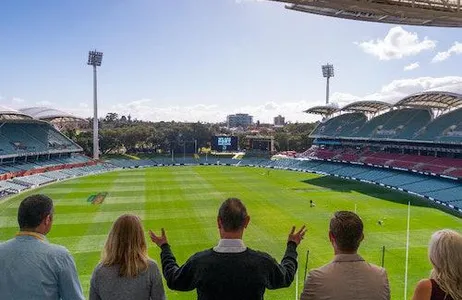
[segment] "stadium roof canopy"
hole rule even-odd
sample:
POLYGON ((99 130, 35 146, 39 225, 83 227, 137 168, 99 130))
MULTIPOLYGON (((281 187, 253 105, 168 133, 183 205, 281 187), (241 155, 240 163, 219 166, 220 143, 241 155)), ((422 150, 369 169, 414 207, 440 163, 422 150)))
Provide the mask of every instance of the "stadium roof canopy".
POLYGON ((462 95, 454 93, 446 92, 439 92, 436 91, 432 92, 425 92, 411 95, 397 102, 395 106, 425 107, 429 108, 440 109, 446 110, 444 109, 454 108, 462 105, 462 95))
POLYGON ((31 116, 36 119, 50 121, 58 119, 61 121, 79 121, 83 120, 83 119, 57 109, 50 108, 46 107, 28 107, 30 108, 26 108, 20 109, 20 112, 24 113, 31 116))
POLYGON ((392 105, 386 102, 378 101, 369 101, 365 100, 367 101, 357 101, 349 104, 341 108, 341 111, 351 111, 369 113, 376 113, 382 110, 388 109, 388 108, 392 107, 392 105))
POLYGON ((3 106, 0 106, 0 120, 18 120, 31 119, 33 118, 29 115, 25 113, 3 106))
POLYGON ((327 106, 316 106, 311 108, 304 111, 306 113, 322 115, 324 115, 328 116, 340 110, 336 107, 332 106, 325 105, 327 106))
POLYGON ((270 0, 272 1, 290 3, 285 7, 289 9, 309 13, 346 19, 385 23, 445 27, 462 27, 462 0, 270 0))

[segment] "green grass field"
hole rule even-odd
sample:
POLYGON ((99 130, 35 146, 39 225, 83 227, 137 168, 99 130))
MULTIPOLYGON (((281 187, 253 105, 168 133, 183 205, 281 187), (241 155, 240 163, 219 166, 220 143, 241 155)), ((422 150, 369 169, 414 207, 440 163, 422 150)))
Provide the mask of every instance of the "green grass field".
MULTIPOLYGON (((122 213, 134 213, 142 218, 145 228, 159 232, 161 227, 165 227, 172 248, 180 264, 195 252, 215 246, 219 238, 216 226, 216 216, 219 205, 226 197, 238 197, 244 201, 251 217, 251 221, 244 238, 248 247, 268 252, 280 261, 284 252, 287 235, 291 226, 306 224, 308 228, 307 236, 299 248, 299 293, 302 289, 306 251, 310 250, 308 269, 328 263, 333 255, 327 236, 328 222, 332 213, 337 210, 357 210, 365 224, 365 239, 360 249, 360 254, 372 263, 381 264, 381 247, 386 246, 385 263, 389 276, 393 299, 404 299, 404 278, 407 201, 412 201, 409 270, 409 296, 419 279, 428 276, 430 268, 427 258, 427 245, 432 232, 442 228, 462 229, 462 219, 450 215, 425 205, 423 200, 379 187, 328 177, 273 169, 268 176, 265 169, 240 167, 195 166, 191 167, 167 167, 120 171, 80 178, 55 184, 8 199, 0 203, 0 241, 12 238, 17 231, 16 213, 19 203, 26 195, 39 192, 49 195, 55 202, 54 226, 48 237, 51 242, 66 246, 75 258, 84 292, 88 295, 90 277, 93 269, 97 263, 108 232, 113 221, 122 213), (102 205, 93 205, 87 201, 89 195, 107 191, 107 196, 102 205), (309 199, 315 200, 316 208, 309 208, 309 199), (376 224, 379 219, 384 219, 383 227, 376 224)), ((295 281, 289 288, 273 291, 267 291, 265 299, 295 299, 295 281)), ((195 299, 195 292, 186 293, 167 290, 169 299, 195 299)), ((159 251, 149 240, 149 255, 159 262, 159 251)))

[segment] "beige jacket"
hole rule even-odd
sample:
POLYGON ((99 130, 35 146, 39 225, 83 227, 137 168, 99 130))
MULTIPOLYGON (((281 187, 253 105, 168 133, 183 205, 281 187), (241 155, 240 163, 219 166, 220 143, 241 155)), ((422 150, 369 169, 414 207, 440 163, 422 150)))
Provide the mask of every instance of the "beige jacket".
POLYGON ((341 254, 335 256, 334 260, 330 263, 318 269, 312 270, 307 277, 303 292, 300 298, 302 300, 390 300, 390 290, 386 271, 384 269, 368 263, 358 254, 341 254))

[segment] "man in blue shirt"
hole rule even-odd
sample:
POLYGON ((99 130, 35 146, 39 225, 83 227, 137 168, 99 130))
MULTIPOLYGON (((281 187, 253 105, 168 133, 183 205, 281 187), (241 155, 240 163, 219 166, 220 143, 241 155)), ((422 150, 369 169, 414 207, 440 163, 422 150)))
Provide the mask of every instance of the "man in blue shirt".
POLYGON ((45 236, 51 229, 53 221, 53 201, 45 195, 33 195, 24 199, 21 203, 18 210, 18 221, 20 229, 15 238, 0 244, 0 269, 2 273, 0 277, 0 299, 31 300, 35 299, 48 300, 70 299, 80 300, 84 298, 78 277, 74 261, 67 249, 61 246, 49 244, 45 236))

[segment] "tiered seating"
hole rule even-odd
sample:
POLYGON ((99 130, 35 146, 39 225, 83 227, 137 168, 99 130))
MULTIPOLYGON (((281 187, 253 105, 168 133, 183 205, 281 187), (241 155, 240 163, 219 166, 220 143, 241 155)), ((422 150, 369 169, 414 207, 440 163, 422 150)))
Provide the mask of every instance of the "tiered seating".
POLYGON ((462 200, 458 200, 454 201, 451 201, 447 204, 449 205, 456 206, 454 207, 462 208, 462 200))
POLYGON ((88 157, 81 155, 76 154, 69 157, 55 158, 47 160, 32 161, 24 162, 8 163, 0 164, 0 174, 11 173, 36 169, 61 165, 69 164, 86 163, 90 161, 88 157))
POLYGON ((380 152, 376 152, 367 156, 363 160, 364 163, 368 163, 376 165, 385 165, 387 161, 397 159, 399 156, 399 154, 387 153, 380 152))
POLYGON ((0 134, 0 155, 6 155, 14 153, 17 151, 6 137, 0 134))
POLYGON ((329 136, 340 136, 353 133, 357 131, 367 120, 366 116, 362 113, 347 113, 332 118, 319 125, 313 132, 312 135, 329 136))
POLYGON ((343 168, 342 168, 335 170, 335 174, 342 176, 355 178, 359 175, 368 171, 369 168, 361 166, 355 165, 344 165, 343 168))
POLYGON ((358 161, 360 158, 360 151, 358 151, 351 149, 346 149, 346 150, 339 154, 336 158, 337 160, 352 161, 358 161))
POLYGON ((398 160, 394 160, 389 163, 385 164, 394 167, 408 169, 413 169, 413 168, 416 164, 417 163, 410 161, 398 160))
POLYGON ((417 135, 421 128, 422 128, 431 121, 432 115, 430 111, 426 109, 419 109, 415 114, 411 115, 409 119, 395 138, 402 139, 413 139, 417 135))
POLYGON ((349 136, 362 137, 370 137, 386 139, 395 138, 393 139, 404 138, 409 138, 413 136, 426 124, 430 121, 431 117, 430 111, 425 109, 402 108, 390 111, 371 119, 367 122, 355 133, 349 135, 349 136))
POLYGON ((368 121, 355 133, 353 133, 347 136, 362 137, 370 137, 376 131, 378 127, 383 125, 394 115, 396 111, 391 111, 389 112, 388 112, 373 118, 368 121))
MULTIPOLYGON (((438 199, 444 199, 446 203, 447 202, 452 202, 460 200, 462 200, 462 188, 461 186, 458 186, 441 190, 440 190, 427 193, 428 196, 438 199)), ((462 208, 462 205, 458 207, 462 208)))
POLYGON ((44 173, 43 172, 43 176, 45 176, 52 179, 57 180, 62 180, 68 178, 68 175, 61 171, 52 171, 44 173))
POLYGON ((462 142, 462 136, 458 136, 448 137, 448 133, 453 129, 457 128, 462 122, 462 108, 448 113, 444 114, 439 117, 435 119, 424 128, 421 131, 418 136, 415 137, 415 140, 438 141, 455 141, 462 142))
POLYGON ((42 141, 46 139, 42 136, 34 137, 30 134, 24 131, 24 124, 19 125, 14 123, 5 123, 0 129, 0 133, 12 146, 16 151, 21 152, 43 152, 47 150, 46 145, 42 141))
POLYGON ((394 173, 390 171, 392 170, 373 168, 369 168, 369 170, 368 171, 363 173, 361 177, 363 178, 360 178, 369 181, 373 181, 377 182, 385 178, 387 178, 395 175, 394 174, 394 173))
POLYGON ((397 168, 414 170, 443 175, 448 175, 462 177, 462 159, 443 157, 426 156, 422 155, 401 154, 397 153, 375 152, 368 150, 361 151, 353 148, 346 148, 338 150, 321 149, 314 147, 309 151, 305 151, 310 155, 306 158, 328 159, 332 159, 336 161, 341 161, 356 162, 381 166, 387 166, 397 168))
POLYGON ((277 160, 273 162, 272 163, 273 166, 279 168, 298 168, 300 164, 300 161, 292 159, 280 159, 282 160, 277 160))
POLYGON ((425 164, 415 168, 420 171, 428 172, 436 174, 443 174, 446 169, 448 169, 448 167, 446 166, 442 166, 429 164, 425 164))
POLYGON ((426 192, 440 190, 444 189, 448 189, 459 185, 456 181, 448 180, 435 180, 430 177, 428 178, 431 178, 426 181, 421 181, 413 183, 407 184, 400 186, 404 189, 411 190, 416 190, 420 192, 426 192), (428 185, 429 180, 433 180, 431 186, 429 183, 428 185))
POLYGON ((462 168, 462 159, 444 158, 433 158, 429 163, 433 165, 436 165, 450 167, 458 167, 462 168))
POLYGON ((57 131, 50 125, 46 123, 13 123, 15 122, 9 123, 8 122, 3 124, 0 130, 0 155, 23 154, 33 152, 55 152, 65 150, 79 151, 81 148, 70 140, 57 131))
POLYGON ((412 120, 414 116, 419 114, 420 110, 416 110, 407 108, 396 110, 389 114, 389 117, 383 125, 374 132, 370 135, 377 138, 396 138, 409 121, 411 118, 412 120))
POLYGON ((453 170, 446 174, 454 177, 462 177, 462 169, 455 169, 457 170, 453 170))
POLYGON ((12 180, 13 182, 18 183, 23 185, 36 186, 42 185, 48 183, 55 181, 55 180, 49 177, 38 174, 34 175, 26 176, 22 177, 18 177, 12 180))
POLYGON ((414 183, 426 180, 426 178, 413 175, 412 173, 406 174, 407 173, 402 173, 398 175, 400 176, 393 176, 386 178, 381 179, 380 182, 391 186, 400 187, 405 185, 414 183))
POLYGON ((15 192, 19 192, 28 188, 30 187, 27 185, 23 185, 9 181, 0 181, 0 187, 4 188, 7 190, 13 191, 15 192))
POLYGON ((317 157, 323 159, 331 159, 336 155, 339 153, 331 150, 325 149, 318 149, 315 154, 316 156, 317 157))

